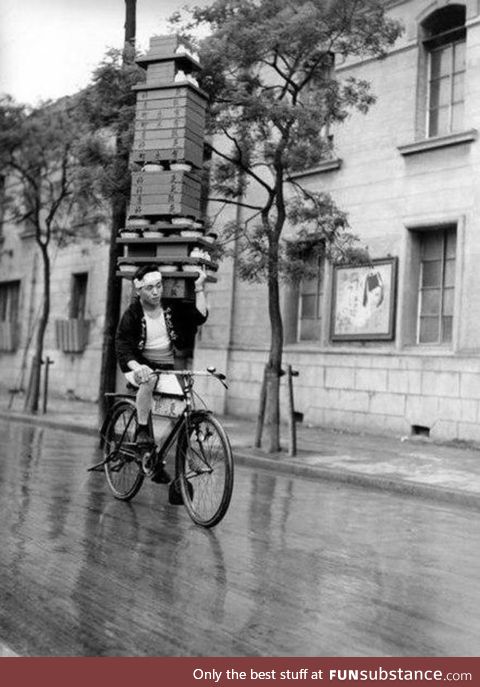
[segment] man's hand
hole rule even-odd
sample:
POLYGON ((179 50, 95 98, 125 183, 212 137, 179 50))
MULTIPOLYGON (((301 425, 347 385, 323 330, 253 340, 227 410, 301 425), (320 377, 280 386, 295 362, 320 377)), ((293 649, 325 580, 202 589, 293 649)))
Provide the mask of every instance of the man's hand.
POLYGON ((134 379, 137 384, 142 384, 148 382, 152 373, 152 369, 146 365, 142 365, 134 370, 134 379))
POLYGON ((204 270, 200 270, 198 274, 198 276, 195 280, 194 284, 195 286, 195 290, 199 291, 199 290, 203 289, 204 283, 205 282, 207 278, 207 274, 204 270))

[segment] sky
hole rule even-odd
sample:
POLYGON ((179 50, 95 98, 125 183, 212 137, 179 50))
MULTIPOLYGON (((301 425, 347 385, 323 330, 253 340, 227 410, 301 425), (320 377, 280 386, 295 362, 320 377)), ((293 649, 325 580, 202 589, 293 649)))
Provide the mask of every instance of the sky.
MULTIPOLYGON (((125 15, 125 0, 0 0, 0 93, 9 93, 18 102, 34 105, 45 99, 53 99, 76 92, 89 82, 92 71, 102 59, 109 47, 121 48, 123 42, 125 15)), ((192 2, 185 0, 137 0, 137 46, 142 52, 147 51, 150 37, 167 33, 167 19, 175 11, 187 4, 206 4, 205 0, 192 2)))

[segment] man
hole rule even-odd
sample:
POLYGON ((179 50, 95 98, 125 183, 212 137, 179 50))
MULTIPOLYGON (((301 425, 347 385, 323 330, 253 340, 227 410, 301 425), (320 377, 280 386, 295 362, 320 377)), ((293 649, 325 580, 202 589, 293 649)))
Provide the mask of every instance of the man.
MULTIPOLYGON (((165 370, 183 367, 185 359, 192 355, 195 336, 198 326, 206 321, 208 313, 204 290, 206 275, 202 270, 195 281, 195 303, 176 301, 168 302, 162 298, 162 276, 156 265, 147 265, 139 268, 135 274, 133 281, 137 296, 124 312, 117 330, 116 343, 117 360, 128 382, 137 387, 136 403, 138 427, 137 448, 148 475, 147 461, 152 449, 152 441, 148 428, 148 420, 152 405, 152 395, 157 381, 156 377, 151 376, 153 370, 161 369, 165 370)), ((170 479, 163 461, 151 479, 156 482, 168 483, 170 479)))

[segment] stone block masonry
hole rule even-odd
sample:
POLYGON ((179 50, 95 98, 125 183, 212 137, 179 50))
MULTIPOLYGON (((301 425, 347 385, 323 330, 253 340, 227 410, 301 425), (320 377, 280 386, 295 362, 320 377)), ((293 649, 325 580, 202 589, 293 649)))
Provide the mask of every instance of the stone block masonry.
MULTIPOLYGON (((304 422, 313 425, 378 433, 406 435, 425 430, 434 440, 476 440, 480 418, 480 373, 465 373, 463 358, 436 356, 437 372, 430 356, 406 354, 400 356, 378 355, 376 351, 343 355, 346 364, 342 366, 342 354, 320 351, 304 366, 304 353, 295 354, 289 349, 287 362, 301 373, 294 380, 295 409, 303 414, 304 422), (370 358, 375 358, 375 367, 369 366, 370 358), (310 383, 313 377, 316 381, 315 386, 310 383)), ((266 351, 256 350, 234 349, 229 352, 228 366, 229 388, 225 393, 224 405, 226 412, 254 418, 257 412, 260 385, 266 351)), ((202 360, 213 359, 218 352, 202 344, 201 352, 202 360)), ((287 423, 287 405, 282 402, 283 421, 287 423)))

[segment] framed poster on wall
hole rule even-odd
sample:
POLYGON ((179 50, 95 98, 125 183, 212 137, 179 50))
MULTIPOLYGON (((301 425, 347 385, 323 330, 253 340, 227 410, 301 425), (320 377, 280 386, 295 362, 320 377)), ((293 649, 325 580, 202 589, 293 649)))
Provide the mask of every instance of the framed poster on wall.
POLYGON ((333 275, 332 314, 331 321, 331 340, 390 340, 394 338, 396 299, 397 258, 386 258, 372 261, 364 265, 335 265, 333 275))

